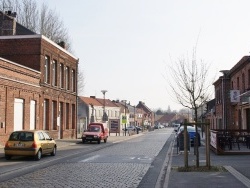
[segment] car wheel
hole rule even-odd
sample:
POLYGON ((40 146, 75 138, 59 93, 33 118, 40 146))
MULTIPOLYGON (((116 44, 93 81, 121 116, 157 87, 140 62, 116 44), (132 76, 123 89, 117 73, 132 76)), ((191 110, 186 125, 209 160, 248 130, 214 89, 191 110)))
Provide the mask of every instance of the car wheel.
POLYGON ((11 156, 9 155, 5 155, 5 159, 8 160, 12 159, 11 158, 11 156))
POLYGON ((51 156, 55 156, 56 154, 56 147, 55 145, 51 153, 51 156))
POLYGON ((102 143, 100 142, 102 141, 98 140, 98 144, 102 143))
POLYGON ((107 142, 107 138, 105 138, 104 141, 105 144, 107 142))
POLYGON ((42 152, 40 148, 35 156, 35 160, 40 160, 42 155, 42 152))

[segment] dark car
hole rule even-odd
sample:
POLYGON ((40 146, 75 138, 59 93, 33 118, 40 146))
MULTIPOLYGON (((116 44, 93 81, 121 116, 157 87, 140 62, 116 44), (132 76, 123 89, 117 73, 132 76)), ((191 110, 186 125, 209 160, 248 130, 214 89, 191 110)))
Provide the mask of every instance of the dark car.
POLYGON ((155 124, 154 129, 159 129, 159 127, 160 126, 156 125, 155 124))
MULTIPOLYGON (((187 130, 189 134, 191 146, 194 146, 195 136, 196 138, 196 132, 195 127, 189 126, 187 126, 187 130)), ((177 145, 179 141, 180 134, 182 134, 184 130, 184 126, 181 126, 178 131, 177 134, 177 145)), ((198 140, 198 146, 202 145, 201 144, 200 136, 199 132, 197 132, 198 140)))
POLYGON ((139 126, 136 126, 136 128, 139 132, 140 131, 143 129, 139 126))

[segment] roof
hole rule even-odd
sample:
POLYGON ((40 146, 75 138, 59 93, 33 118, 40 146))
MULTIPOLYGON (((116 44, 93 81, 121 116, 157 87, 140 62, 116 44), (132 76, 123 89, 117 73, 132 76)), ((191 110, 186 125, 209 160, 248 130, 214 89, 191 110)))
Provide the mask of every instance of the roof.
POLYGON ((159 120, 158 118, 158 122, 169 122, 173 120, 174 117, 175 119, 176 114, 167 114, 163 115, 159 120))
POLYGON ((79 97, 85 104, 90 105, 99 106, 103 106, 99 101, 94 98, 88 97, 79 96, 79 97))
POLYGON ((146 106, 144 102, 140 101, 139 100, 139 104, 135 107, 137 108, 141 108, 147 113, 151 113, 152 111, 146 106))
MULTIPOLYGON (((103 106, 103 103, 104 99, 99 98, 95 98, 94 96, 89 97, 79 96, 80 99, 86 104, 90 105, 92 104, 94 106, 103 106)), ((119 106, 115 104, 115 103, 108 99, 105 99, 105 103, 105 107, 117 107, 119 106)))
POLYGON ((247 62, 248 64, 250 61, 250 56, 245 56, 241 58, 241 60, 230 69, 229 74, 231 75, 238 71, 239 68, 240 70, 242 66, 243 68, 247 62))
MULTIPOLYGON (((118 107, 115 103, 108 99, 105 99, 105 106, 108 107, 118 107)), ((104 99, 98 98, 94 98, 103 105, 104 103, 104 99)))

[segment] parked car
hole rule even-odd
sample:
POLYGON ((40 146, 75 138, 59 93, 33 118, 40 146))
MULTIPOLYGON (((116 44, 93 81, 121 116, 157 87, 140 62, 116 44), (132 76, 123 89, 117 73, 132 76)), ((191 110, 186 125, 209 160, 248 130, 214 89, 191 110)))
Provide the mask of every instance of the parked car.
POLYGON ((142 131, 142 128, 140 126, 136 126, 136 128, 138 131, 142 131))
POLYGON ((159 126, 158 124, 159 129, 166 128, 164 126, 160 124, 159 126))
POLYGON ((123 128, 123 131, 136 131, 136 127, 134 126, 127 126, 125 130, 125 128, 123 128))
MULTIPOLYGON (((189 134, 191 146, 194 146, 194 142, 196 135, 195 127, 189 126, 187 126, 187 130, 189 134)), ((178 131, 177 134, 177 145, 178 145, 180 134, 182 134, 184 130, 184 126, 181 126, 178 131)), ((200 136, 199 132, 197 132, 198 140, 198 146, 202 145, 201 144, 200 136)))
POLYGON ((177 134, 178 130, 179 132, 180 124, 173 124, 174 130, 177 134))
POLYGON ((159 127, 160 126, 156 125, 155 124, 154 129, 159 129, 159 127))
POLYGON ((42 155, 47 154, 54 156, 56 155, 57 146, 55 141, 54 139, 50 137, 48 133, 42 130, 29 130, 27 131, 24 130, 20 131, 15 131, 11 133, 8 140, 5 145, 4 149, 6 161, 7 160, 11 159, 12 156, 34 156, 35 160, 40 160, 42 156, 42 155))

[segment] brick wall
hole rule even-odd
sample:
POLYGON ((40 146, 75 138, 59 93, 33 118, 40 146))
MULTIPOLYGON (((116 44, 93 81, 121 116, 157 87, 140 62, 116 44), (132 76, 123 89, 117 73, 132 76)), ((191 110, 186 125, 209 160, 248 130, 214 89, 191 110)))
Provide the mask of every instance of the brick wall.
MULTIPOLYGON (((16 79, 28 80, 33 83, 39 83, 40 87, 39 104, 37 111, 40 114, 37 114, 37 125, 36 129, 47 129, 54 138, 75 138, 75 133, 76 125, 72 119, 76 119, 76 113, 71 115, 73 111, 76 112, 76 88, 74 92, 72 89, 71 80, 69 83, 69 89, 66 89, 64 82, 64 87, 60 87, 60 77, 59 72, 61 63, 70 70, 69 73, 69 78, 73 75, 72 71, 77 72, 78 59, 53 42, 41 35, 30 35, 26 36, 16 36, 0 37, 0 56, 17 63, 41 72, 35 80, 23 75, 20 70, 20 75, 16 75, 16 79), (52 65, 53 61, 57 61, 57 85, 52 85, 52 78, 53 74, 52 69, 52 65), (45 57, 48 57, 50 61, 49 82, 45 82, 45 57), (56 119, 59 114, 61 115, 60 127, 56 126, 55 127, 56 119), (59 105, 61 102, 63 106, 63 112, 59 113, 59 105), (69 107, 69 113, 65 113, 65 107, 67 103, 69 107), (48 106, 44 112, 44 101, 48 102, 48 106), (52 118, 53 107, 56 116, 52 118), (70 118, 70 121, 66 121, 66 118, 70 118), (46 115, 46 120, 44 120, 44 115, 46 115)), ((13 68, 9 69, 4 71, 7 72, 13 68)), ((75 77, 75 85, 77 80, 75 77)))
MULTIPOLYGON (((29 118, 30 120, 30 110, 29 108, 30 104, 30 100, 35 100, 37 103, 37 108, 39 105, 39 100, 40 88, 39 84, 40 72, 36 71, 1 58, 0 59, 0 145, 3 145, 14 128, 14 102, 15 98, 20 98, 25 101, 24 122, 24 128, 29 127, 30 123, 29 118)), ((39 119, 37 119, 37 124, 39 124, 39 119)), ((37 109, 37 113, 39 113, 38 108, 37 109)))

